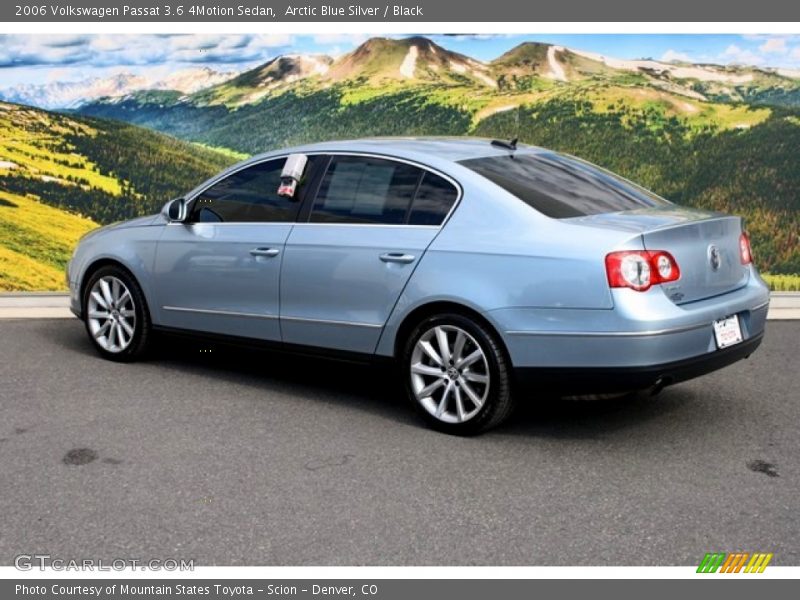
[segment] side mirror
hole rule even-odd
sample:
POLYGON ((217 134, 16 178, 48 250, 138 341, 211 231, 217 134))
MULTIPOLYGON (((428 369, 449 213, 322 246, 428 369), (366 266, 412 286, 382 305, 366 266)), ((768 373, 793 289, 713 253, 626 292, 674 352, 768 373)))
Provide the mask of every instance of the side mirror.
POLYGON ((186 220, 187 216, 187 208, 185 198, 177 198, 167 203, 163 212, 164 212, 169 221, 174 222, 182 222, 186 220))

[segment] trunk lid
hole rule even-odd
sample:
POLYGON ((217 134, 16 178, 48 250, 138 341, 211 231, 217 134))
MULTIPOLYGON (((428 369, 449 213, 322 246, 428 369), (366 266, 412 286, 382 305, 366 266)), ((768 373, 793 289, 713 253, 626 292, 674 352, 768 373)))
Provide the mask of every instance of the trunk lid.
POLYGON ((640 234, 644 250, 662 250, 670 253, 678 264, 681 273, 680 280, 661 285, 665 294, 677 305, 708 298, 738 289, 747 284, 749 276, 749 268, 741 263, 739 243, 742 227, 741 218, 713 212, 677 207, 643 209, 587 216, 564 220, 572 223, 640 234))

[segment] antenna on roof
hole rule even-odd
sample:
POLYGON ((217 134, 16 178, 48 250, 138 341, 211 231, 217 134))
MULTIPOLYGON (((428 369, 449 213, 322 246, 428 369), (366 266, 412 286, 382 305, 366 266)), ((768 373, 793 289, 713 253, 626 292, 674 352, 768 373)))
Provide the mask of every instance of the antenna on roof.
POLYGON ((492 140, 491 143, 492 146, 514 151, 517 149, 517 145, 518 139, 514 137, 511 141, 499 140, 492 140))
POLYGON ((519 138, 520 128, 520 113, 521 105, 517 105, 517 108, 515 122, 516 136, 509 141, 499 140, 492 140, 491 143, 492 146, 498 147, 514 151, 517 149, 517 143, 519 138))

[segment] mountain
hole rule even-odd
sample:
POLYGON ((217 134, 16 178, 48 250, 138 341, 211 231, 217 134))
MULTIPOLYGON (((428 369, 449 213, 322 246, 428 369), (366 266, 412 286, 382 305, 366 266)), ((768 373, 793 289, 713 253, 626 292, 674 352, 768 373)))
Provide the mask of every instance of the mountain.
POLYGON ((424 37, 417 36, 403 39, 373 38, 366 41, 355 50, 337 59, 323 79, 331 82, 341 82, 345 81, 376 84, 388 82, 420 82, 454 84, 477 84, 492 88, 498 85, 490 75, 487 65, 470 57, 447 50, 424 37))
POLYGON ((741 66, 695 65, 683 62, 616 59, 579 50, 532 42, 519 45, 488 64, 451 52, 420 36, 403 39, 374 38, 335 60, 311 63, 294 56, 274 60, 231 81, 188 95, 171 92, 139 92, 118 100, 90 102, 79 109, 84 114, 124 120, 203 144, 252 153, 308 141, 375 135, 476 135, 519 139, 579 155, 628 177, 681 204, 736 212, 746 217, 761 268, 775 272, 800 273, 800 166, 796 148, 800 147, 800 81, 790 71, 741 66))
POLYGON ((75 108, 85 103, 102 98, 113 99, 146 90, 172 90, 186 95, 222 83, 234 77, 237 73, 221 72, 205 67, 180 69, 168 75, 156 79, 130 73, 120 73, 106 78, 91 78, 73 82, 62 82, 56 81, 43 84, 30 84, 8 87, 0 90, 0 100, 51 109, 75 108))
POLYGON ((330 69, 333 59, 324 55, 284 55, 271 60, 264 64, 241 74, 227 81, 214 85, 205 87, 201 93, 195 95, 194 101, 199 104, 224 104, 234 106, 254 103, 268 94, 307 78, 323 75, 330 69))
POLYGON ((64 266, 78 238, 96 225, 157 211, 165 201, 182 193, 234 161, 232 157, 124 123, 53 113, 17 104, 0 103, 0 290, 64 289, 64 266))
POLYGON ((490 67, 501 88, 513 87, 519 89, 530 85, 536 77, 563 82, 575 81, 592 77, 609 77, 616 74, 616 70, 605 65, 602 61, 589 58, 564 47, 534 42, 525 42, 515 47, 491 62, 490 67))
POLYGON ((200 67, 183 69, 173 72, 149 85, 147 89, 166 90, 173 90, 188 94, 194 93, 212 86, 217 85, 229 80, 237 75, 237 72, 221 71, 217 71, 208 67, 200 67))
MULTIPOLYGON (((221 107, 233 109, 254 105, 286 91, 308 94, 331 88, 349 88, 348 97, 386 93, 416 86, 436 86, 450 90, 472 88, 480 95, 493 94, 498 98, 508 93, 525 94, 566 86, 572 89, 587 84, 606 83, 663 90, 677 96, 706 101, 800 107, 800 74, 792 70, 658 61, 647 59, 619 59, 575 49, 534 42, 524 42, 488 63, 448 50, 421 36, 399 39, 373 38, 336 60, 324 55, 287 55, 278 57, 260 66, 220 82, 208 77, 199 78, 193 90, 173 80, 158 81, 145 86, 138 82, 119 81, 102 84, 115 89, 98 99, 102 86, 98 83, 84 112, 95 114, 100 104, 118 104, 121 112, 131 112, 129 108, 152 104, 181 105, 185 107, 221 107), (138 91, 127 92, 138 85, 143 87, 138 91)), ((503 98, 489 105, 514 106, 526 98, 520 95, 507 104, 503 98)), ((36 96, 33 90, 25 98, 36 96)))
POLYGON ((145 78, 136 76, 130 73, 121 73, 111 77, 101 78, 91 78, 75 82, 65 82, 55 81, 44 84, 26 84, 0 89, 0 99, 21 104, 35 105, 44 108, 74 108, 86 102, 105 97, 113 97, 127 94, 146 88, 147 82, 145 78))
POLYGON ((730 102, 740 102, 792 106, 800 106, 800 72, 784 69, 763 68, 741 65, 731 65, 697 64, 680 61, 664 62, 647 59, 635 60, 618 59, 581 51, 573 52, 587 59, 598 62, 617 71, 627 71, 632 73, 645 74, 655 85, 670 86, 675 90, 691 90, 698 98, 730 102))
MULTIPOLYGON (((223 105, 229 108, 236 108, 256 103, 265 98, 293 87, 306 90, 317 90, 339 85, 384 87, 388 85, 402 86, 412 84, 477 85, 490 88, 497 88, 497 81, 493 78, 487 65, 471 58, 445 49, 426 38, 417 36, 403 39, 371 38, 353 51, 335 60, 325 55, 283 55, 221 84, 209 87, 183 101, 189 104, 203 106, 223 105)), ((143 96, 139 95, 131 99, 141 102, 143 96)))

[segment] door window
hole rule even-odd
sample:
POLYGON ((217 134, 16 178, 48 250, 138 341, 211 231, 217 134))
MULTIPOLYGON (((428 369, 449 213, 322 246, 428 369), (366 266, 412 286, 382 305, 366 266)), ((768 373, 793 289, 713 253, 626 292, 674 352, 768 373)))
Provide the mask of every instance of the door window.
POLYGON ((331 222, 361 224, 405 224, 409 207, 418 185, 422 170, 404 163, 370 157, 350 156, 334 156, 322 182, 310 216, 310 222, 331 222))
MULTIPOLYGON (((196 222, 291 222, 295 221, 301 202, 300 193, 293 199, 278 196, 277 191, 280 184, 280 176, 286 158, 282 158, 256 164, 236 172, 223 179, 201 193, 194 202, 190 220, 196 222)), ((313 161, 309 161, 304 179, 308 179, 313 161)))
POLYGON ((458 192, 454 185, 442 177, 430 172, 425 172, 421 183, 414 199, 408 224, 417 225, 440 225, 450 211, 458 196, 458 192))

